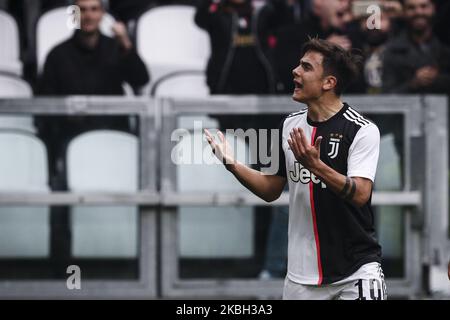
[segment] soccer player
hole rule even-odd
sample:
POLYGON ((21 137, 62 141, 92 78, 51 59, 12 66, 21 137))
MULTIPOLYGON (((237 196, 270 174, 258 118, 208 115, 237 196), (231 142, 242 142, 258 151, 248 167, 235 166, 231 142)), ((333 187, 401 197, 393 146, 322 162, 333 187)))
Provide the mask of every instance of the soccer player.
POLYGON ((226 167, 244 186, 269 203, 279 198, 287 181, 290 193, 289 220, 288 269, 283 292, 283 299, 340 299, 379 300, 386 299, 386 289, 381 264, 381 248, 374 236, 374 220, 371 204, 372 189, 378 160, 380 136, 377 126, 340 99, 342 92, 357 72, 358 57, 338 46, 324 40, 312 39, 303 46, 303 55, 298 66, 293 71, 295 87, 292 99, 307 105, 305 109, 286 117, 281 125, 279 146, 275 146, 273 152, 279 152, 280 165, 276 174, 268 175, 252 169, 236 161, 223 134, 218 132, 219 142, 205 129, 206 138, 218 158, 224 162, 226 167))

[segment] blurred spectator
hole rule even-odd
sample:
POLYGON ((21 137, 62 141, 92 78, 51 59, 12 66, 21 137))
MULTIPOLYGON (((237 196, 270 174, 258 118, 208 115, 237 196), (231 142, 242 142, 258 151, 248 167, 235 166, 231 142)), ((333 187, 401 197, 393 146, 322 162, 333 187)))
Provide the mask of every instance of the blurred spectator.
POLYGON ((266 94, 274 91, 274 81, 271 66, 264 52, 265 34, 266 26, 264 25, 267 21, 260 19, 260 10, 255 10, 250 0, 203 0, 199 3, 195 18, 196 24, 207 31, 210 36, 212 54, 208 62, 207 73, 207 83, 212 94, 266 94))
POLYGON ((432 22, 435 15, 435 7, 431 0, 404 0, 404 15, 406 26, 406 30, 389 42, 385 51, 383 65, 383 91, 389 93, 450 93, 450 50, 441 43, 433 33, 433 26, 432 22))
MULTIPOLYGON (((289 94, 293 92, 294 86, 292 79, 292 70, 298 63, 302 46, 310 37, 317 37, 322 39, 326 39, 340 45, 349 50, 354 44, 356 38, 347 27, 352 20, 351 9, 349 2, 340 0, 312 0, 310 17, 306 18, 298 23, 293 23, 282 26, 277 29, 275 33, 276 43, 272 51, 271 58, 277 78, 277 92, 289 94)), ((359 27, 354 30, 359 30, 359 27)))
MULTIPOLYGON (((232 94, 236 95, 255 94, 269 94, 275 92, 275 81, 273 71, 267 56, 267 51, 270 44, 270 31, 276 23, 280 23, 280 15, 274 14, 282 9, 277 7, 284 7, 283 1, 276 1, 263 6, 253 5, 252 0, 200 0, 195 17, 195 22, 199 27, 204 29, 209 33, 211 45, 211 54, 207 68, 207 83, 211 94, 232 94)), ((252 128, 256 129, 277 127, 277 121, 274 117, 246 116, 235 117, 224 115, 217 115, 221 129, 252 128)))
POLYGON ((54 48, 47 57, 39 87, 40 94, 53 95, 92 94, 103 95, 123 95, 122 83, 127 82, 131 85, 137 87, 145 85, 149 79, 145 66, 134 49, 123 23, 118 22, 112 27, 117 39, 108 38, 100 33, 99 27, 104 11, 101 0, 80 0, 76 2, 80 6, 82 15, 81 24, 81 30, 77 30, 71 38, 54 48))
POLYGON ((307 18, 311 14, 312 6, 312 0, 267 0, 268 5, 271 5, 275 7, 283 8, 283 11, 276 14, 281 14, 283 15, 281 19, 283 20, 283 24, 288 24, 299 23, 307 18))
POLYGON ((154 6, 159 5, 161 1, 155 0, 129 0, 125 1, 121 0, 109 0, 109 10, 117 19, 125 22, 126 23, 132 20, 136 20, 143 13, 154 6))
POLYGON ((125 0, 109 0, 109 11, 118 19, 127 23, 133 20, 137 20, 141 14, 152 8, 156 6, 176 4, 185 5, 196 5, 197 0, 125 0))
MULTIPOLYGON (((70 39, 55 47, 48 55, 39 85, 39 95, 120 95, 124 93, 121 83, 126 82, 136 87, 145 85, 149 79, 146 66, 138 56, 128 36, 125 26, 119 22, 114 25, 113 30, 117 39, 108 38, 99 32, 99 25, 104 13, 102 1, 98 0, 79 0, 75 2, 81 9, 81 30, 77 30, 70 39)), ((52 177, 58 177, 61 183, 52 183, 56 189, 65 188, 64 171, 57 167, 58 162, 64 158, 66 147, 71 138, 84 131, 103 128, 130 131, 129 120, 127 116, 113 117, 99 117, 95 116, 83 117, 44 116, 36 118, 36 124, 40 136, 46 142, 49 154, 50 173, 52 177)))
POLYGON ((358 93, 377 94, 382 93, 382 83, 383 61, 384 52, 392 30, 392 21, 383 9, 381 14, 380 29, 369 29, 367 26, 367 17, 363 17, 359 22, 361 30, 361 38, 363 39, 362 48, 364 58, 363 69, 360 74, 361 78, 357 81, 357 85, 352 86, 351 93, 358 93))
MULTIPOLYGON (((100 33, 99 28, 104 12, 104 7, 101 0, 78 0, 74 3, 81 8, 81 30, 77 30, 70 39, 55 47, 49 54, 45 63, 42 77, 39 84, 39 94, 58 96, 75 94, 80 95, 123 95, 122 82, 126 81, 135 87, 142 86, 150 79, 146 67, 137 54, 128 36, 124 24, 118 22, 112 27, 117 39, 108 38, 100 33)), ((34 118, 39 136, 47 146, 49 173, 49 183, 52 190, 67 190, 66 155, 68 145, 72 138, 85 131, 97 129, 110 129, 121 130, 130 132, 129 117, 125 116, 102 117, 98 116, 76 116, 72 117, 58 116, 41 116, 34 118)), ((71 233, 69 212, 67 207, 52 207, 51 212, 51 258, 57 276, 61 276, 70 260, 71 244, 71 233)))

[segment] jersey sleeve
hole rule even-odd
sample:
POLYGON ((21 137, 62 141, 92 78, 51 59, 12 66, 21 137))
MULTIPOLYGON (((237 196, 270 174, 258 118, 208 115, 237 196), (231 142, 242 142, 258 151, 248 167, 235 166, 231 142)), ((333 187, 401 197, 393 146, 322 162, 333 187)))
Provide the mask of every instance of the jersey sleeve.
POLYGON ((276 157, 272 157, 272 160, 276 162, 274 164, 276 167, 276 171, 275 175, 287 178, 286 171, 286 163, 284 151, 282 145, 283 147, 282 141, 283 143, 283 134, 284 120, 280 123, 279 130, 278 129, 279 136, 277 140, 277 143, 272 144, 271 153, 271 154, 276 157))
POLYGON ((348 165, 347 176, 352 177, 361 177, 369 179, 374 182, 379 155, 380 141, 380 134, 376 125, 372 123, 361 128, 357 133, 349 149, 348 160, 348 165))

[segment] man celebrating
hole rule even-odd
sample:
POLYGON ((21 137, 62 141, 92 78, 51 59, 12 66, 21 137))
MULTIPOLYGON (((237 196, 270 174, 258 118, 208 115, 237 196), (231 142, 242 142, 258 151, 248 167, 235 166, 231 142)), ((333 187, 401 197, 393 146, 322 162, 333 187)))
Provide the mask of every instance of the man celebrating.
POLYGON ((304 45, 300 64, 293 72, 295 86, 293 100, 306 104, 308 108, 287 116, 281 125, 280 139, 278 148, 280 163, 277 174, 265 175, 236 161, 223 134, 218 131, 219 141, 215 141, 212 135, 205 129, 206 137, 217 157, 225 163, 227 169, 247 188, 266 201, 274 201, 279 197, 288 179, 290 194, 290 205, 288 259, 288 268, 283 295, 283 299, 346 299, 377 300, 386 299, 385 283, 381 267, 381 248, 374 236, 374 221, 371 205, 372 188, 378 159, 380 135, 377 127, 340 99, 340 95, 357 72, 358 57, 325 40, 313 39, 304 45))

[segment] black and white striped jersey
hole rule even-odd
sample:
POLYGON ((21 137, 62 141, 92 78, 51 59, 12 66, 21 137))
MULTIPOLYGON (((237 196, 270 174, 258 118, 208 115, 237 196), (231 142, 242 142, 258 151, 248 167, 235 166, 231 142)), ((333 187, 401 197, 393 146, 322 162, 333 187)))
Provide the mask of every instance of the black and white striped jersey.
POLYGON ((323 162, 341 174, 351 177, 363 177, 374 181, 379 152, 380 135, 377 126, 365 118, 345 103, 342 109, 331 118, 323 122, 314 122, 307 117, 307 109, 287 116, 281 125, 279 156, 280 163, 277 175, 288 178, 290 198, 288 261, 288 276, 292 281, 303 284, 312 284, 317 285, 334 283, 351 275, 363 265, 372 262, 381 262, 381 248, 375 237, 374 219, 370 201, 361 208, 357 208, 337 195, 296 160, 287 142, 290 133, 295 127, 302 128, 312 145, 317 137, 322 136, 320 157, 323 162))

